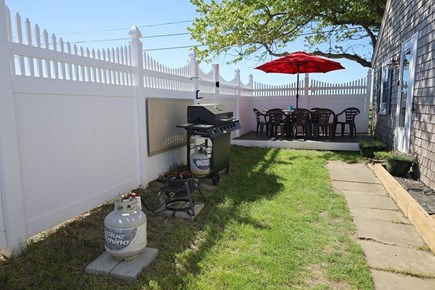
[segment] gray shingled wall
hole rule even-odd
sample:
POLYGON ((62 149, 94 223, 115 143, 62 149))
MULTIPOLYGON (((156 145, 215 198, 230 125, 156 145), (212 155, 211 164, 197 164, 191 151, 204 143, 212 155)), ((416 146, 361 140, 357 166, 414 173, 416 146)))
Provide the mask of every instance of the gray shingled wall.
MULTIPOLYGON (((412 122, 410 151, 417 153, 418 157, 418 166, 421 181, 435 190, 435 0, 392 0, 390 9, 386 15, 383 34, 378 47, 377 58, 372 62, 375 70, 384 62, 400 52, 401 44, 413 35, 418 32, 419 36, 417 47, 415 84, 414 95, 414 111, 412 122)), ((397 83, 400 69, 395 69, 393 77, 393 85, 391 105, 391 111, 389 115, 375 115, 374 120, 375 136, 392 147, 394 143, 394 134, 397 97, 397 83)), ((374 96, 376 96, 377 89, 377 75, 375 71, 374 88, 374 96)))

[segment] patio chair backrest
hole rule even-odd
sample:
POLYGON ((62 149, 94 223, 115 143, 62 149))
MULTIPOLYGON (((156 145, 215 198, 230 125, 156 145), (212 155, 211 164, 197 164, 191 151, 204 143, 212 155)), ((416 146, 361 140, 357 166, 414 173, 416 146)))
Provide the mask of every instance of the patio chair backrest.
POLYGON ((360 114, 360 110, 358 108, 354 107, 350 107, 345 109, 340 113, 336 115, 337 119, 340 115, 345 115, 345 123, 354 123, 354 122, 356 115, 360 114))
POLYGON ((259 110, 255 108, 253 108, 254 114, 255 112, 257 122, 258 122, 262 121, 260 119, 261 114, 259 110))
POLYGON ((315 121, 316 123, 321 125, 324 124, 330 124, 334 122, 335 118, 335 114, 332 110, 325 108, 319 108, 314 112, 315 116, 315 121))
POLYGON ((266 114, 269 116, 269 122, 271 125, 278 124, 282 123, 284 119, 285 115, 283 111, 281 109, 277 108, 276 109, 272 109, 268 110, 266 114))
POLYGON ((306 109, 298 108, 299 109, 295 109, 291 114, 292 118, 292 122, 296 124, 304 124, 310 121, 311 117, 311 115, 310 111, 306 109))

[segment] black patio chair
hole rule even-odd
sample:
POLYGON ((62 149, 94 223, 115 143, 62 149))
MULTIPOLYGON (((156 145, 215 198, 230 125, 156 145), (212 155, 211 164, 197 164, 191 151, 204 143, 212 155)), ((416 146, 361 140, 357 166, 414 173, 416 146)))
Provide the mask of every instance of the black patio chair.
POLYGON ((304 137, 305 140, 310 138, 311 136, 311 113, 308 109, 298 108, 293 111, 289 117, 291 118, 291 124, 294 138, 295 136, 296 138, 299 132, 297 128, 301 127, 301 131, 305 138, 304 137))
POLYGON ((356 136, 356 131, 355 118, 359 113, 360 115, 360 111, 358 108, 354 107, 350 107, 343 110, 343 111, 336 115, 335 121, 336 125, 340 125, 341 127, 341 136, 344 136, 345 126, 348 125, 350 134, 351 137, 356 136))
POLYGON ((332 110, 325 108, 320 108, 315 110, 312 114, 312 115, 316 116, 312 118, 313 131, 314 138, 319 139, 320 135, 320 131, 322 131, 323 135, 325 136, 329 135, 330 140, 334 139, 335 137, 336 126, 335 122, 336 120, 335 114, 332 110))
POLYGON ((270 136, 275 137, 279 136, 278 135, 278 128, 280 129, 281 137, 285 136, 284 135, 286 122, 285 117, 286 119, 286 114, 281 110, 283 109, 276 108, 275 109, 271 109, 267 111, 266 115, 268 116, 269 125, 270 129, 270 136))
POLYGON ((267 119, 267 115, 260 112, 258 109, 254 108, 253 109, 253 110, 256 116, 257 125, 256 130, 256 135, 258 135, 259 130, 260 132, 260 136, 262 136, 264 128, 265 126, 266 128, 266 134, 268 134, 269 125, 269 121, 267 119))

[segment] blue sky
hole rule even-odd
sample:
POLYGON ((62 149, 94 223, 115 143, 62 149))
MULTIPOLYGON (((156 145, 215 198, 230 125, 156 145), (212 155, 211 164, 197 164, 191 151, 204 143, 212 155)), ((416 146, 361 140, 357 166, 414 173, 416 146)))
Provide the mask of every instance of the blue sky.
MULTIPOLYGON (((193 46, 195 43, 187 33, 187 28, 196 15, 195 8, 188 0, 163 0, 157 1, 135 0, 106 0, 102 1, 76 0, 65 1, 47 0, 5 0, 6 4, 11 11, 12 17, 19 11, 23 21, 28 17, 33 25, 38 24, 41 30, 45 29, 66 41, 75 42, 85 48, 109 48, 127 45, 129 28, 133 25, 137 25, 141 31, 143 36, 142 43, 146 53, 162 64, 169 67, 179 67, 186 64, 190 48, 167 49, 157 50, 156 49, 176 47, 193 46), (161 37, 155 37, 169 34, 180 34, 175 36, 161 37)), ((253 69, 262 63, 246 60, 234 65, 225 65, 225 55, 213 62, 219 64, 221 75, 227 80, 233 79, 236 69, 240 69, 243 84, 247 82, 250 74, 254 75, 254 80, 271 84, 283 84, 297 80, 295 75, 275 74, 269 74, 253 69)), ((345 60, 339 60, 346 69, 325 74, 313 74, 309 77, 317 80, 334 83, 348 82, 366 76, 367 69, 353 62, 345 60)), ((305 50, 301 41, 297 41, 289 47, 291 51, 305 50)), ((201 68, 207 73, 211 68, 211 64, 201 64, 201 68)))

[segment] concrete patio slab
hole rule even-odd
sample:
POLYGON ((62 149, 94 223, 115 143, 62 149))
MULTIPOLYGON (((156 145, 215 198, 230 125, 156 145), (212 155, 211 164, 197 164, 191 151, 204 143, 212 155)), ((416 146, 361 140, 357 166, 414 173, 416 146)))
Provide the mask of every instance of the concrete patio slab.
POLYGON ((350 212, 353 217, 356 217, 369 219, 380 220, 393 223, 410 224, 409 220, 399 211, 395 210, 376 209, 370 208, 349 207, 350 212))
POLYGON ((355 191, 370 192, 374 193, 375 192, 381 194, 386 195, 386 192, 384 187, 380 184, 370 183, 366 183, 351 181, 333 181, 332 184, 335 189, 340 191, 343 190, 355 191))
POLYGON ((105 251, 105 252, 92 262, 85 268, 85 273, 90 274, 95 274, 110 275, 110 271, 117 266, 120 262, 120 261, 113 258, 109 253, 105 251))
POLYGON ((416 201, 385 169, 381 164, 370 165, 370 167, 374 173, 382 182, 389 194, 404 214, 416 228, 423 239, 429 246, 433 253, 435 253, 435 221, 416 201))
POLYGON ((431 237, 432 227, 430 223, 425 223, 429 218, 432 223, 433 219, 426 214, 421 215, 422 210, 418 208, 414 209, 412 200, 405 198, 398 198, 397 189, 401 188, 397 184, 385 182, 387 177, 385 173, 372 172, 368 166, 361 164, 349 164, 337 161, 327 163, 335 190, 342 192, 347 201, 349 209, 357 229, 358 241, 364 252, 369 265, 376 289, 435 289, 435 257, 432 253, 421 250, 429 246, 434 252, 435 239, 431 237), (373 182, 373 178, 370 173, 377 176, 382 185, 377 182, 373 182), (360 181, 358 175, 366 177, 370 182, 360 181), (347 171, 346 181, 343 181, 344 171, 347 171), (352 173, 355 177, 349 177, 352 173))
POLYGON ((185 211, 177 211, 171 210, 164 208, 163 210, 159 211, 159 214, 166 216, 166 217, 177 218, 192 220, 194 220, 202 210, 204 208, 204 204, 202 203, 195 203, 194 207, 195 215, 191 215, 189 212, 185 211))
POLYGON ((279 148, 294 149, 315 150, 352 151, 357 151, 359 150, 357 142, 326 142, 311 140, 296 139, 292 140, 259 140, 237 139, 232 139, 231 142, 232 145, 237 145, 247 147, 279 148))
POLYGON ((368 168, 362 163, 348 163, 340 161, 336 161, 332 160, 333 161, 329 161, 327 165, 328 170, 333 171, 341 170, 360 171, 364 171, 368 168))
POLYGON ((373 278, 376 289, 389 290, 407 290, 411 289, 426 290, 431 290, 435 289, 435 279, 427 278, 426 279, 405 275, 383 271, 377 270, 372 270, 371 274, 373 278))
POLYGON ((367 172, 367 170, 364 171, 359 169, 355 170, 347 169, 331 169, 331 173, 330 173, 332 180, 337 181, 357 182, 370 183, 377 184, 381 184, 381 182, 374 176, 372 172, 367 172))
POLYGON ((141 271, 146 268, 154 261, 158 254, 158 249, 146 247, 142 253, 139 256, 132 260, 124 261, 117 260, 106 251, 95 260, 86 267, 85 271, 87 274, 104 275, 124 280, 135 280, 141 271))
POLYGON ((369 208, 376 209, 398 210, 397 206, 392 199, 386 196, 368 194, 355 191, 342 190, 349 207, 369 208))
MULTIPOLYGON (((428 252, 418 250, 414 248, 393 246, 383 244, 371 241, 359 241, 362 248, 371 267, 375 269, 383 269, 396 272, 400 272, 417 276, 431 278, 435 278, 435 256, 428 252)), ((411 289, 419 289, 417 288, 408 288, 411 289)))
POLYGON ((355 217, 354 220, 357 230, 358 237, 363 240, 372 240, 384 244, 401 246, 408 247, 413 247, 417 248, 425 246, 425 242, 421 238, 413 225, 407 224, 397 224, 379 220, 370 219, 355 217))
POLYGON ((121 279, 137 279, 137 277, 141 271, 149 266, 156 258, 160 250, 153 248, 145 248, 145 250, 136 258, 132 260, 127 261, 123 261, 113 268, 110 274, 113 277, 121 279))
MULTIPOLYGON (((384 191, 366 191, 348 190, 339 190, 344 193, 346 193, 344 192, 351 194, 355 193, 360 194, 364 194, 368 196, 368 197, 373 196, 377 196, 388 197, 387 193, 384 191)), ((338 181, 333 181, 333 183, 336 182, 338 181)))

